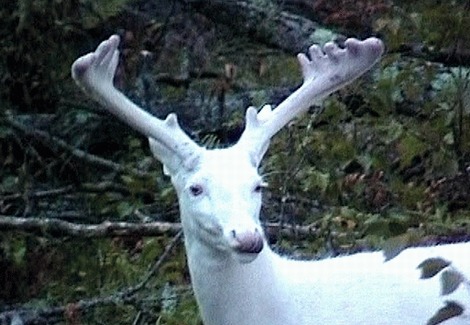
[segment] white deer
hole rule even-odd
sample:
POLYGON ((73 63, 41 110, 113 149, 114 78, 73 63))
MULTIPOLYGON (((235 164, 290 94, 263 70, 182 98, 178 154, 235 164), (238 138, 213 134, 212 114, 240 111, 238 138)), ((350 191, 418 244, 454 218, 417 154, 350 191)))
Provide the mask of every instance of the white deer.
POLYGON ((209 325, 284 325, 345 324, 424 325, 448 299, 465 308, 443 324, 470 324, 470 297, 468 281, 470 272, 470 243, 408 249, 389 262, 385 262, 381 253, 374 252, 314 261, 296 261, 278 256, 268 246, 259 218, 262 188, 266 186, 258 172, 260 162, 268 147, 270 138, 296 116, 306 111, 308 107, 357 78, 378 61, 384 49, 380 39, 370 38, 363 41, 347 39, 344 49, 328 42, 322 49, 315 45, 309 48, 309 58, 301 53, 298 57, 304 79, 302 86, 273 110, 267 105, 259 112, 254 108, 248 108, 246 115, 246 127, 239 141, 229 148, 208 150, 194 143, 179 126, 175 115, 171 114, 163 121, 140 109, 113 86, 114 73, 119 60, 119 37, 114 35, 100 44, 95 51, 77 59, 72 66, 72 76, 79 85, 113 114, 149 138, 151 152, 163 163, 165 172, 170 175, 178 196, 185 239, 185 245, 192 283, 204 324, 209 325), (452 263, 446 269, 459 270, 464 283, 447 298, 441 298, 439 277, 422 280, 417 266, 424 260, 433 257, 441 257, 452 263))

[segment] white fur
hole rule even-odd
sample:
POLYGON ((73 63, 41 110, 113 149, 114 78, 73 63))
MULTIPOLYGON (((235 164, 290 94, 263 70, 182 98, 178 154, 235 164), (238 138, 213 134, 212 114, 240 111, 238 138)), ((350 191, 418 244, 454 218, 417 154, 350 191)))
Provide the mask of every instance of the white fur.
POLYGON ((310 60, 304 55, 298 55, 304 79, 304 84, 274 110, 267 106, 259 113, 253 108, 248 109, 246 115, 246 129, 238 143, 227 149, 207 150, 197 145, 181 130, 174 114, 162 121, 141 110, 113 86, 113 78, 119 57, 117 36, 111 36, 94 51, 76 60, 71 68, 74 80, 120 119, 148 137, 153 155, 162 162, 177 191, 192 283, 205 325, 310 325, 319 324, 424 325, 435 312, 444 305, 445 300, 454 300, 466 308, 464 314, 447 321, 444 325, 459 324, 470 324, 470 297, 468 281, 448 297, 440 297, 439 276, 426 280, 420 280, 417 266, 427 258, 440 257, 452 262, 451 266, 470 279, 470 243, 409 249, 385 264, 380 252, 359 254, 317 261, 295 261, 282 258, 272 252, 266 242, 259 218, 261 203, 261 187, 265 185, 258 173, 258 167, 272 136, 293 118, 306 110, 309 106, 358 77, 372 66, 384 51, 382 41, 373 38, 362 41, 348 39, 344 50, 329 42, 322 51, 317 45, 309 49, 310 60))

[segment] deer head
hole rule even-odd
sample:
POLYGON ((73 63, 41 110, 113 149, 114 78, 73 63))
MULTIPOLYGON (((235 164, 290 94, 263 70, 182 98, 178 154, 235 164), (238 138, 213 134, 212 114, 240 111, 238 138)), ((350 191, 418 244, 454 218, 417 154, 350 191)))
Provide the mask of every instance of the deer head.
POLYGON ((309 48, 309 57, 299 53, 298 58, 304 79, 303 84, 290 96, 273 110, 268 104, 259 111, 251 106, 246 112, 246 127, 240 139, 234 146, 223 149, 207 150, 191 140, 179 126, 175 115, 171 114, 163 121, 139 108, 114 87, 113 80, 119 57, 119 37, 114 35, 99 45, 96 51, 77 59, 72 66, 72 75, 75 81, 103 105, 107 110, 138 131, 149 138, 150 148, 155 157, 163 163, 165 172, 169 175, 178 195, 184 232, 189 256, 192 249, 203 250, 215 256, 232 255, 242 262, 250 262, 262 251, 265 241, 259 218, 262 188, 266 185, 258 173, 258 168, 273 136, 292 119, 306 111, 309 107, 357 78, 373 66, 383 53, 383 44, 379 39, 371 38, 361 41, 348 38, 343 49, 332 43, 328 43, 321 49, 317 44, 309 48))

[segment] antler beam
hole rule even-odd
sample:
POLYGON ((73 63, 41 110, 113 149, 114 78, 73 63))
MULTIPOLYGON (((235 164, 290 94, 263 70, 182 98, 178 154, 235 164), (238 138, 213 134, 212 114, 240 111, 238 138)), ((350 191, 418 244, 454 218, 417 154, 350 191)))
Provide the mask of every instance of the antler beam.
POLYGON ((163 121, 151 115, 134 104, 122 93, 114 87, 113 81, 119 58, 119 36, 114 35, 102 42, 95 51, 78 58, 73 64, 71 69, 73 78, 79 86, 88 92, 110 112, 121 120, 149 138, 153 147, 165 153, 161 160, 165 165, 174 163, 175 157, 188 168, 191 168, 201 148, 179 127, 175 113, 170 115, 163 121))
POLYGON ((316 45, 311 46, 309 50, 310 60, 305 54, 299 54, 298 58, 304 79, 303 84, 290 96, 273 110, 268 104, 258 113, 254 107, 250 107, 246 113, 246 128, 239 141, 240 145, 247 146, 257 152, 262 151, 267 145, 271 137, 275 134, 292 119, 304 112, 313 104, 323 99, 332 93, 356 79, 372 67, 380 58, 384 49, 382 41, 376 38, 370 38, 363 41, 352 39, 346 40, 344 50, 331 42, 327 43, 323 49, 316 45))

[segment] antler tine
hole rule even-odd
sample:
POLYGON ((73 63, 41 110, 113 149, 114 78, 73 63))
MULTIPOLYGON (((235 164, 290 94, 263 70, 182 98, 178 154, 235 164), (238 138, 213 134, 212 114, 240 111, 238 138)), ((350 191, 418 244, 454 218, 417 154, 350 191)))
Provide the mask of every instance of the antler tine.
POLYGON ((159 152, 159 157, 163 164, 171 169, 173 165, 182 163, 187 168, 191 168, 200 149, 198 145, 180 128, 175 114, 169 114, 165 120, 161 120, 148 113, 133 103, 122 93, 114 87, 113 81, 119 58, 119 36, 115 35, 102 42, 95 51, 78 58, 73 64, 71 70, 73 78, 79 86, 89 93, 111 113, 136 130, 149 138, 151 143, 159 152))
POLYGON ((310 106, 326 97, 333 92, 350 83, 372 67, 378 60, 383 52, 384 48, 382 41, 376 38, 370 38, 363 41, 352 39, 346 40, 344 50, 332 42, 325 44, 323 50, 317 45, 311 46, 309 50, 310 60, 305 54, 299 54, 298 58, 304 79, 303 84, 292 94, 273 110, 268 104, 258 114, 254 106, 247 109, 246 116, 246 127, 237 145, 246 146, 250 152, 255 154, 256 163, 259 163, 271 137, 296 116, 306 111, 310 106))

